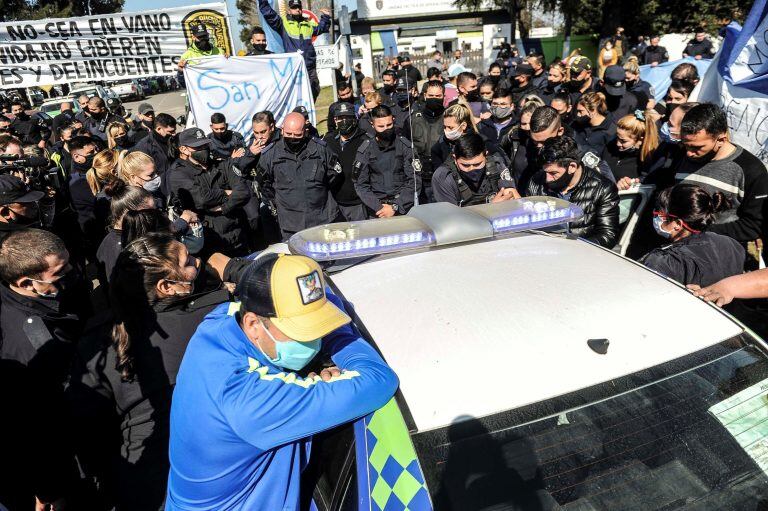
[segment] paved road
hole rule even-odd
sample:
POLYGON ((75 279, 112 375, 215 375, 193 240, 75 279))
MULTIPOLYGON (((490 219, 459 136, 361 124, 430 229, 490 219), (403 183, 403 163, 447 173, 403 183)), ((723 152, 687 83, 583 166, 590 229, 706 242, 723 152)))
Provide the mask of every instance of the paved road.
POLYGON ((137 102, 124 102, 125 109, 133 114, 137 114, 139 104, 146 102, 152 104, 156 114, 161 113, 171 114, 174 118, 185 113, 185 90, 178 90, 176 91, 153 95, 146 98, 145 100, 137 102))

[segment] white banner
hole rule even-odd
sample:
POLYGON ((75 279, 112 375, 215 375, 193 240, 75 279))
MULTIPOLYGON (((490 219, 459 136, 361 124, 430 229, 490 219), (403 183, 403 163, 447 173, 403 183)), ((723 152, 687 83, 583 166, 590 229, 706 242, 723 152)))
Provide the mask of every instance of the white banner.
POLYGON ((176 73, 179 58, 191 42, 189 27, 194 22, 202 22, 208 27, 212 43, 232 55, 232 43, 225 2, 134 13, 118 13, 109 15, 0 23, 0 88, 18 88, 72 82, 108 81, 176 73))
POLYGON ((316 57, 316 65, 317 69, 337 69, 339 62, 339 46, 335 44, 333 45, 315 45, 316 57))
POLYGON ((739 87, 722 79, 717 70, 717 65, 712 65, 691 97, 691 101, 708 102, 721 105, 727 116, 731 139, 735 143, 745 148, 764 162, 768 164, 768 96, 755 91, 739 87))
POLYGON ((268 110, 274 114, 277 126, 281 126, 285 116, 298 106, 304 106, 309 112, 311 123, 317 123, 310 83, 302 55, 297 52, 262 56, 232 57, 211 57, 200 60, 197 64, 185 66, 184 71, 191 118, 197 126, 207 133, 210 133, 210 118, 213 113, 223 113, 231 130, 240 132, 247 138, 252 131, 251 118, 257 112, 268 110))

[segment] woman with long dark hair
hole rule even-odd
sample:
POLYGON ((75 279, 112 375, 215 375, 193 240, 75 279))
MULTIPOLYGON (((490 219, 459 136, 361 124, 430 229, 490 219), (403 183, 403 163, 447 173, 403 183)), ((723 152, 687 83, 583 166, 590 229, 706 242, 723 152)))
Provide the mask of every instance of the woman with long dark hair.
POLYGON ((729 237, 706 231, 719 213, 730 208, 729 200, 720 192, 711 195, 699 186, 688 184, 679 184, 661 192, 653 220, 656 233, 672 242, 666 246, 653 250, 639 260, 644 265, 684 285, 693 284, 700 286, 707 286, 727 277, 742 273, 745 261, 745 251, 737 241, 729 237))
POLYGON ((152 233, 134 240, 119 254, 110 283, 111 316, 89 332, 78 346, 78 357, 70 388, 77 417, 88 417, 75 427, 83 435, 95 432, 87 441, 91 454, 97 453, 100 463, 87 463, 86 467, 102 467, 96 473, 88 474, 99 481, 117 510, 153 511, 163 509, 169 465, 168 454, 170 404, 178 370, 188 342, 203 318, 217 306, 231 300, 230 294, 220 281, 237 282, 240 273, 250 262, 215 254, 209 259, 208 268, 202 268, 199 260, 189 255, 186 246, 169 234, 152 233), (100 409, 110 414, 94 418, 93 409, 100 409), (119 448, 108 442, 117 435, 119 448))

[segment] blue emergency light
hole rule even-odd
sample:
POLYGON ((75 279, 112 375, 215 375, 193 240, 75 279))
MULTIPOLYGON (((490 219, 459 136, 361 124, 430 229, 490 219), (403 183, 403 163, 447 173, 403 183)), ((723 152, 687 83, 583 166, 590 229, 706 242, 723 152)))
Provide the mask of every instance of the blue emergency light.
POLYGON ((549 197, 529 197, 527 198, 461 208, 447 203, 428 204, 414 207, 408 215, 382 219, 374 219, 357 222, 343 222, 324 225, 304 230, 292 236, 288 243, 291 252, 309 257, 318 261, 336 260, 398 252, 489 238, 527 230, 554 226, 567 223, 583 216, 581 208, 562 199, 549 197))

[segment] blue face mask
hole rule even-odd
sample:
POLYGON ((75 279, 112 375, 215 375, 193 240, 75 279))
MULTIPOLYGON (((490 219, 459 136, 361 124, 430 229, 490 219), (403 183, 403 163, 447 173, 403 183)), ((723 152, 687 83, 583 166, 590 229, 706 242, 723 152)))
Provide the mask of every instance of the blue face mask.
POLYGON ((319 352, 321 348, 322 339, 320 338, 307 342, 299 342, 294 340, 286 341, 277 341, 262 321, 262 327, 270 338, 275 344, 277 357, 273 359, 264 353, 273 364, 283 368, 295 371, 303 369, 319 352))
POLYGON ((664 122, 660 129, 660 138, 664 141, 671 143, 679 143, 680 139, 673 138, 670 131, 670 127, 668 122, 664 122))

